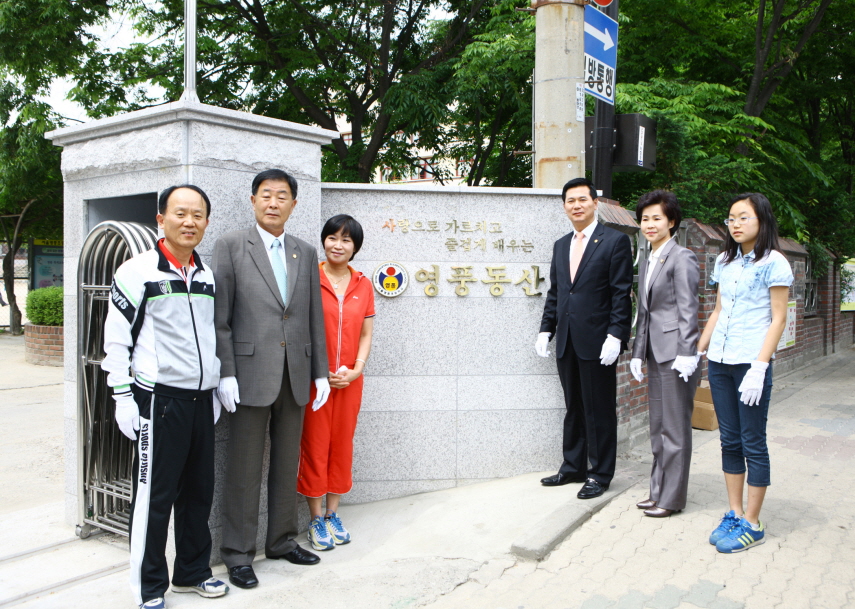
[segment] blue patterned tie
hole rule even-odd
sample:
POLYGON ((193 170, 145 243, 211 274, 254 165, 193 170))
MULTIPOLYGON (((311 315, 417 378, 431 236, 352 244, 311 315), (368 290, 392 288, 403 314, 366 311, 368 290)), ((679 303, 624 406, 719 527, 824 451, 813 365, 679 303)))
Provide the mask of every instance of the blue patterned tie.
POLYGON ((272 254, 272 265, 275 277, 279 288, 283 303, 287 303, 287 274, 280 250, 282 246, 279 239, 275 239, 271 245, 272 254))

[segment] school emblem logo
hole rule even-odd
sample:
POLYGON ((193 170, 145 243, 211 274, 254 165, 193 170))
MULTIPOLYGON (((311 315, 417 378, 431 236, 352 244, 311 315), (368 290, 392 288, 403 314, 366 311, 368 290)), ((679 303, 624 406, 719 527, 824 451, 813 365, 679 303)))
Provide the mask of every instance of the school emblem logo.
POLYGON ((159 286, 161 293, 166 295, 172 293, 171 283, 167 280, 163 280, 159 282, 159 286))
POLYGON ((380 294, 386 297, 396 297, 403 293, 408 287, 409 279, 408 273, 404 267, 398 263, 394 262, 385 262, 378 267, 375 272, 373 278, 373 284, 376 291, 380 294))

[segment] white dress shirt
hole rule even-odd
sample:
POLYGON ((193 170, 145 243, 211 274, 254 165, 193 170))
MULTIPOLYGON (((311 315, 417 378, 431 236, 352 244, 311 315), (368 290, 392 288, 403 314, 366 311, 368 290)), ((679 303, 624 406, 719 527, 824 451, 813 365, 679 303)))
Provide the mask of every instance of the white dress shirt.
POLYGON ((670 237, 662 243, 660 245, 655 251, 652 251, 648 259, 648 263, 645 284, 645 288, 649 295, 652 275, 656 265, 659 261, 660 253, 662 249, 673 237, 670 237))
POLYGON ((256 227, 261 237, 269 259, 270 259, 272 266, 272 256, 275 254, 271 247, 274 240, 278 239, 282 247, 278 250, 283 264, 287 269, 287 261, 285 253, 285 232, 277 238, 257 224, 256 227))
MULTIPOLYGON (((585 236, 582 245, 582 255, 589 244, 592 235, 598 223, 597 220, 594 220, 586 227, 581 231, 585 236)), ((570 253, 568 259, 568 263, 573 261, 572 260, 574 244, 571 240, 570 253)), ((575 230, 573 239, 575 240, 577 238, 575 234, 575 230)))

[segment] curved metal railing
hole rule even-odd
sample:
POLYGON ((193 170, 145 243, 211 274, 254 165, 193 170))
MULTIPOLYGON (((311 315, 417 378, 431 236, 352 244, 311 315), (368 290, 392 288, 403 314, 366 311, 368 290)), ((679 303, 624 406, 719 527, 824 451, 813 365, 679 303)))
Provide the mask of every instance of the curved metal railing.
POLYGON ((111 282, 116 269, 126 260, 156 246, 157 234, 152 227, 132 222, 105 221, 93 228, 83 244, 78 265, 78 289, 77 300, 78 334, 77 349, 79 514, 77 532, 83 538, 87 537, 94 527, 128 536, 129 512, 132 488, 133 444, 120 431, 114 421, 115 404, 100 365, 103 358, 103 331, 109 303, 111 282))

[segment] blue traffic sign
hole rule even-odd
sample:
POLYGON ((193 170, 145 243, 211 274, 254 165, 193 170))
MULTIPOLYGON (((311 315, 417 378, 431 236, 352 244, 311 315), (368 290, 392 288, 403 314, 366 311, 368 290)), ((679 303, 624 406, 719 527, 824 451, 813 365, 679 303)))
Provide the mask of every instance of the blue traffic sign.
POLYGON ((618 35, 618 23, 594 7, 587 4, 585 8, 584 21, 584 52, 610 67, 616 70, 618 35))
POLYGON ((615 77, 617 57, 618 29, 618 23, 592 6, 587 5, 584 13, 585 92, 607 103, 614 104, 616 82, 615 77))

